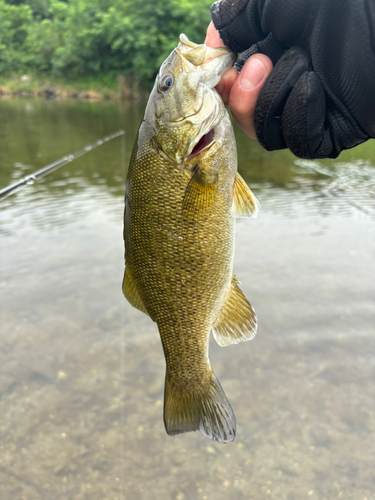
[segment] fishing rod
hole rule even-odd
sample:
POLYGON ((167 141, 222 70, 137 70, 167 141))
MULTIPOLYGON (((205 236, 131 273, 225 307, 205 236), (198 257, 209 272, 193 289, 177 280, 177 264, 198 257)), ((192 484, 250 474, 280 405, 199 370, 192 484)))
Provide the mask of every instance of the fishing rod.
POLYGON ((113 139, 125 134, 125 130, 120 130, 99 140, 92 144, 86 146, 80 150, 72 154, 65 156, 41 169, 32 174, 28 175, 16 182, 3 189, 0 189, 0 201, 4 200, 8 196, 21 189, 27 185, 31 185, 48 174, 54 171, 69 162, 96 148, 113 139))

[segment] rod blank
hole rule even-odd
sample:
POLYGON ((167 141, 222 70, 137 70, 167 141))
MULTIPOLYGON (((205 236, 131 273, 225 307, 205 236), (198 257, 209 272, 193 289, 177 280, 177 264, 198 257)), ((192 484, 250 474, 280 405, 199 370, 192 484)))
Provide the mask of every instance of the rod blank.
POLYGON ((7 187, 0 190, 0 201, 19 190, 27 185, 31 185, 48 174, 59 168, 69 162, 115 138, 125 134, 125 130, 120 130, 99 140, 92 144, 86 146, 80 150, 72 154, 66 156, 27 176, 12 184, 7 187))

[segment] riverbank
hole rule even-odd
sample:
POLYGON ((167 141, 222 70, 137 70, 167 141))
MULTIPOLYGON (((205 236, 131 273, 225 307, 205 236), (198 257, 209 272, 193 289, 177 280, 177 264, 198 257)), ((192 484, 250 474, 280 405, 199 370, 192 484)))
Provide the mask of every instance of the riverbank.
POLYGON ((136 80, 132 77, 122 75, 114 76, 105 76, 100 79, 85 78, 74 81, 67 81, 50 77, 43 77, 24 74, 5 78, 0 76, 0 97, 6 98, 15 96, 20 97, 37 97, 51 99, 74 99, 97 100, 121 100, 126 99, 139 100, 147 93, 140 86, 136 80))

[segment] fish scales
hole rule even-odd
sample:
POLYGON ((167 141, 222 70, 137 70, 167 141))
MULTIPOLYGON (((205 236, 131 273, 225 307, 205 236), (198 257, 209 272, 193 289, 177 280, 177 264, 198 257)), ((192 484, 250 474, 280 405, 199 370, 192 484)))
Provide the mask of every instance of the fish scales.
POLYGON ((229 442, 235 438, 235 417, 228 401, 211 369, 208 353, 210 331, 215 328, 215 322, 220 318, 215 337, 222 346, 251 338, 255 333, 256 323, 254 311, 232 278, 235 224, 236 196, 252 215, 257 211, 257 202, 245 184, 238 179, 235 140, 229 117, 218 95, 212 88, 233 61, 233 55, 226 49, 209 49, 204 46, 193 44, 182 35, 179 46, 162 66, 151 94, 133 151, 127 179, 125 203, 125 257, 126 267, 123 287, 125 295, 133 305, 149 315, 158 325, 166 361, 164 419, 167 432, 172 435, 198 429, 205 436, 220 442, 229 442), (200 65, 194 64, 194 51, 199 51, 203 46, 205 53, 200 65), (235 295, 238 311, 226 311, 226 306, 235 295), (161 86, 168 77, 176 89, 161 86), (195 77, 189 81, 189 77, 198 67, 198 86, 195 77), (204 80, 208 76, 212 81, 208 87, 204 80), (205 64, 211 64, 211 69, 205 69, 205 64), (186 64, 184 52, 190 59, 186 64), (211 62, 216 58, 216 65, 211 62))
POLYGON ((174 166, 159 156, 150 154, 142 148, 137 155, 136 167, 131 173, 131 197, 128 201, 131 205, 132 228, 136 228, 136 235, 129 234, 127 248, 134 249, 126 259, 126 263, 132 270, 132 274, 139 285, 139 292, 146 308, 150 315, 167 334, 161 333, 167 360, 171 371, 178 371, 182 365, 185 371, 185 359, 205 359, 200 351, 206 352, 208 343, 207 329, 210 330, 217 310, 222 301, 222 296, 211 293, 217 289, 221 290, 231 276, 232 261, 223 262, 220 256, 224 253, 233 254, 234 219, 226 217, 219 211, 215 214, 210 227, 200 223, 187 221, 182 218, 181 209, 187 183, 190 176, 175 170, 174 166), (179 351, 179 363, 172 366, 176 356, 170 357, 174 352, 179 351), (189 336, 183 337, 183 331, 190 331, 189 336), (149 175, 145 176, 145 164, 149 175), (173 323, 173 337, 170 331, 173 323), (206 306, 202 311, 203 300, 206 306), (216 230, 220 226, 220 233, 216 230))

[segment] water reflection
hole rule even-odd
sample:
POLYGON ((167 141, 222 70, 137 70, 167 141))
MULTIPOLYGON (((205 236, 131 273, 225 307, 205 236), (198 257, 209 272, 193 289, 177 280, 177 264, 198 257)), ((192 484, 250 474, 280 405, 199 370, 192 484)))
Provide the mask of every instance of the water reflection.
MULTIPOLYGON (((155 324, 124 301, 121 292, 123 265, 122 220, 125 171, 120 142, 106 144, 0 203, 0 498, 117 500, 276 499, 374 498, 375 423, 374 394, 375 364, 375 313, 374 144, 370 142, 344 154, 336 161, 301 162, 286 151, 267 153, 237 130, 240 170, 263 205, 257 220, 242 220, 237 229, 235 271, 259 318, 259 334, 252 342, 222 349, 212 342, 210 360, 234 408, 238 421, 238 435, 233 445, 221 446, 203 439, 197 433, 169 439, 162 425, 164 359, 155 324)), ((120 128, 126 129, 126 166, 145 103, 134 104, 53 102, 14 99, 0 102, 1 121, 0 126, 0 187, 120 128)))
POLYGON ((301 167, 300 173, 304 174, 307 168, 325 176, 326 181, 319 190, 320 196, 331 199, 331 205, 338 205, 337 208, 344 209, 349 206, 353 207, 375 217, 375 170, 374 166, 369 160, 357 159, 350 162, 344 162, 338 161, 331 165, 324 165, 317 161, 311 162, 296 160, 295 165, 301 167))

